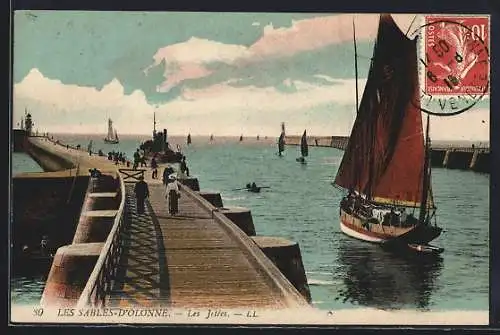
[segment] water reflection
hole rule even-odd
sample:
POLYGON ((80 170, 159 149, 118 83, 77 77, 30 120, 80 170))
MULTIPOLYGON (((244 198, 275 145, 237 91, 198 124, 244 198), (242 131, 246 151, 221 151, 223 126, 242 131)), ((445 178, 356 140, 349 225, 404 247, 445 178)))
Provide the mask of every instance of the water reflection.
POLYGON ((45 284, 46 279, 46 275, 42 274, 33 274, 31 275, 19 276, 11 277, 10 282, 10 290, 11 302, 14 304, 38 304, 41 298, 45 284))
POLYGON ((45 284, 52 262, 52 258, 46 257, 39 257, 31 255, 29 257, 14 253, 12 254, 10 286, 11 302, 15 304, 38 304, 41 298, 45 284))
POLYGON ((379 246, 370 244, 345 237, 341 237, 339 244, 338 260, 344 270, 342 279, 345 286, 339 293, 338 300, 375 308, 386 309, 416 308, 420 310, 428 310, 431 294, 436 288, 436 282, 441 273, 443 262, 441 257, 431 257, 405 256, 382 250, 379 246))

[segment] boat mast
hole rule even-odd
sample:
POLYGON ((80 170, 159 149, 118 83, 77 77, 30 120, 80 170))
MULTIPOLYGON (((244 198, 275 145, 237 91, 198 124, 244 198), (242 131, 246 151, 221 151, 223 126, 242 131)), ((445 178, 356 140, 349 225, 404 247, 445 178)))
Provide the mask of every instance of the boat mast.
MULTIPOLYGON (((359 112, 359 103, 358 98, 359 100, 358 87, 358 74, 357 53, 357 47, 355 29, 355 24, 354 15, 353 18, 353 35, 354 55, 354 60, 355 80, 355 92, 356 112, 356 116, 359 112)), ((359 176, 361 172, 360 167, 356 167, 356 169, 355 173, 357 177, 358 182, 359 180, 359 176)), ((361 190, 358 191, 361 192, 361 190)))
POLYGON ((413 18, 410 24, 407 29, 406 34, 405 32, 405 36, 408 36, 409 31, 410 33, 410 28, 411 28, 417 16, 417 13, 413 18))
POLYGON ((155 138, 156 134, 156 123, 155 112, 154 110, 154 114, 153 127, 153 139, 155 138))
MULTIPOLYGON (((376 117, 375 113, 371 113, 369 117, 371 120, 369 128, 368 139, 367 137, 369 160, 368 171, 369 171, 367 184, 366 184, 364 192, 366 196, 367 200, 372 200, 373 175, 374 158, 373 154, 373 150, 375 143, 376 120, 374 118, 376 117)), ((373 66, 375 55, 370 59, 370 72, 373 66)), ((382 20, 382 13, 379 17, 379 31, 380 29, 380 23, 382 20)), ((375 39, 374 48, 375 50, 377 47, 377 39, 375 39)), ((365 86, 365 90, 369 87, 365 86)), ((357 78, 356 83, 357 85, 357 78)))
POLYGON ((113 137, 113 131, 112 122, 111 118, 108 118, 108 133, 107 137, 108 139, 112 139, 113 137))
POLYGON ((428 114, 427 117, 426 131, 425 142, 424 162, 423 175, 423 181, 421 205, 420 206, 419 223, 421 224, 425 222, 427 213, 427 205, 429 189, 429 159, 429 143, 430 145, 429 137, 429 130, 430 118, 428 114))
POLYGON ((354 53, 354 57, 355 77, 355 83, 356 103, 356 112, 357 114, 359 110, 358 95, 358 74, 357 55, 357 49, 356 38, 355 27, 354 16, 353 19, 353 33, 354 53))

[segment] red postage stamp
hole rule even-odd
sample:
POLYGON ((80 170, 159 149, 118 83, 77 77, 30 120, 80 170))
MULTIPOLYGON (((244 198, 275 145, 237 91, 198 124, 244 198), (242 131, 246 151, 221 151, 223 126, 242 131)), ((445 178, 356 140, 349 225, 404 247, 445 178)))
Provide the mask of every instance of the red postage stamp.
POLYGON ((476 16, 466 17, 458 17, 435 16, 425 16, 425 63, 426 67, 425 92, 429 94, 440 95, 449 95, 466 94, 470 95, 481 94, 487 94, 489 79, 489 54, 488 49, 490 36, 489 27, 489 18, 476 16))

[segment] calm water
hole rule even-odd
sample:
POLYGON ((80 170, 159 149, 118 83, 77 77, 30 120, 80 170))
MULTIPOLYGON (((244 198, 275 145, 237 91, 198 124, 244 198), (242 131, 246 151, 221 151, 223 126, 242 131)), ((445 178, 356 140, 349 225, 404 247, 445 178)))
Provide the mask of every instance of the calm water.
MULTIPOLYGON (((273 141, 244 142, 216 139, 216 144, 209 144, 207 139, 193 137, 193 145, 184 149, 191 172, 198 177, 202 189, 221 191, 225 206, 244 206, 251 209, 258 235, 278 236, 299 242, 314 304, 321 309, 372 307, 387 309, 451 310, 456 309, 487 310, 489 291, 489 175, 465 171, 441 169, 433 169, 433 188, 438 209, 438 224, 446 230, 434 243, 445 248, 442 258, 435 261, 412 261, 381 251, 378 247, 349 238, 341 233, 338 218, 338 205, 342 194, 330 185, 344 152, 330 148, 311 148, 307 166, 299 164, 294 160, 298 155, 298 147, 287 147, 283 158, 278 157, 273 141), (257 194, 234 190, 252 181, 269 188, 257 194)), ((56 137, 65 143, 86 145, 90 139, 94 139, 94 148, 108 152, 113 148, 124 152, 130 157, 140 142, 140 137, 123 137, 119 145, 105 145, 99 136, 93 137, 60 135, 56 137)), ((43 285, 43 276, 12 279, 14 301, 38 301, 43 285)), ((13 164, 33 168, 29 162, 19 163, 23 155, 15 155, 13 164)))

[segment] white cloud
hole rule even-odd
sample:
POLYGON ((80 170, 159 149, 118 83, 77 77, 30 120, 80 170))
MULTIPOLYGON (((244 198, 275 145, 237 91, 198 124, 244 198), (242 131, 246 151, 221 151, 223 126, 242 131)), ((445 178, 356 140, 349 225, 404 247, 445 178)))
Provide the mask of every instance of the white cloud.
POLYGON ((180 43, 169 45, 158 50, 153 58, 157 66, 163 59, 167 61, 167 63, 177 63, 182 62, 200 64, 218 61, 230 63, 239 58, 248 57, 248 48, 242 45, 226 44, 219 42, 195 37, 191 37, 189 40, 180 43))
MULTIPOLYGON (((290 133, 301 133, 305 127, 311 135, 346 135, 350 130, 354 117, 354 80, 339 79, 323 77, 336 85, 318 85, 290 79, 285 80, 288 84, 293 85, 298 91, 291 93, 284 93, 273 88, 243 87, 233 87, 226 83, 220 84, 201 90, 185 90, 183 96, 157 107, 158 128, 168 127, 170 134, 197 134, 238 135, 242 133, 251 136, 256 134, 274 136, 279 132, 279 124, 283 121, 287 123, 287 128, 290 133)), ((106 119, 111 116, 120 134, 150 134, 152 126, 152 117, 155 107, 148 104, 142 92, 136 91, 129 95, 124 95, 123 87, 117 80, 113 80, 101 90, 73 85, 66 85, 57 80, 48 79, 37 70, 32 70, 26 78, 14 87, 14 123, 20 120, 26 106, 32 113, 37 127, 41 131, 83 133, 106 133, 106 119)), ((434 139, 475 139, 484 140, 488 138, 489 113, 487 109, 479 109, 454 117, 433 118, 431 125, 431 133, 434 139)), ((361 92, 366 82, 364 79, 359 81, 361 92)))
POLYGON ((189 40, 164 47, 158 50, 153 57, 154 63, 144 70, 146 76, 150 69, 160 64, 165 61, 164 77, 167 79, 158 87, 158 92, 167 92, 172 88, 187 79, 192 79, 201 78, 209 75, 213 72, 205 68, 204 64, 217 61, 230 64, 239 59, 249 57, 249 51, 247 47, 242 45, 226 44, 201 38, 191 37, 189 40))
MULTIPOLYGON (((180 103, 184 104, 178 109, 186 109, 191 101, 203 101, 205 114, 225 109, 229 112, 242 106, 249 106, 256 110, 274 111, 295 110, 301 110, 328 103, 334 103, 346 105, 352 104, 355 99, 353 87, 354 83, 354 79, 338 79, 335 81, 336 85, 321 86, 288 78, 283 82, 288 86, 292 86, 298 89, 296 93, 281 92, 272 87, 260 88, 254 86, 238 87, 231 86, 224 83, 212 86, 208 88, 199 90, 192 90, 186 89, 183 94, 189 101, 179 99, 169 104, 170 106, 174 106, 180 103)), ((362 90, 367 80, 366 79, 360 79, 358 82, 362 90)))
POLYGON ((57 80, 46 78, 36 69, 32 69, 28 75, 19 83, 14 86, 14 108, 13 113, 14 123, 18 122, 24 113, 25 107, 34 115, 35 127, 53 132, 58 131, 79 133, 92 132, 104 132, 106 128, 105 124, 107 117, 111 117, 120 132, 126 131, 134 133, 146 130, 143 119, 144 115, 152 114, 153 107, 147 103, 144 93, 138 90, 129 95, 124 95, 124 89, 120 82, 114 79, 100 90, 90 87, 85 87, 64 84, 57 80))
POLYGON ((335 78, 329 77, 331 76, 324 75, 318 74, 320 75, 314 75, 314 77, 325 80, 325 81, 330 82, 335 82, 335 78))
MULTIPOLYGON (((193 37, 186 41, 160 48, 153 57, 154 62, 148 69, 165 61, 166 66, 164 75, 166 80, 162 87, 162 91, 167 91, 186 79, 202 78, 214 73, 203 66, 207 63, 218 61, 243 67, 250 63, 264 61, 271 58, 284 57, 289 57, 302 52, 320 49, 329 45, 352 41, 353 34, 352 29, 352 21, 356 22, 356 35, 358 41, 372 39, 376 36, 378 21, 378 14, 338 14, 340 15, 322 16, 308 19, 293 21, 290 27, 283 27, 275 28, 272 22, 264 26, 261 37, 250 46, 231 44, 226 44, 216 41, 193 37)), ((413 14, 394 14, 394 19, 404 32, 414 16, 413 14)))

